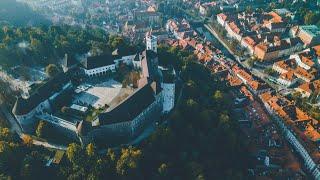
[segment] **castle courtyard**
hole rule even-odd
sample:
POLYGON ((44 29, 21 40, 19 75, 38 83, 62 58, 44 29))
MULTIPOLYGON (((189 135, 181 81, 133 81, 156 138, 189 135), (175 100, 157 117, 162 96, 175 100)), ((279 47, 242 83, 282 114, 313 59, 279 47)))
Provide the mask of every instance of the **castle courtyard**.
POLYGON ((105 105, 109 106, 110 102, 116 97, 117 97, 120 92, 122 88, 122 84, 112 79, 102 82, 98 82, 97 84, 93 83, 86 83, 79 86, 78 87, 76 91, 78 91, 78 92, 75 99, 73 103, 77 104, 81 104, 94 107, 95 109, 99 109, 100 108, 105 107, 105 105))

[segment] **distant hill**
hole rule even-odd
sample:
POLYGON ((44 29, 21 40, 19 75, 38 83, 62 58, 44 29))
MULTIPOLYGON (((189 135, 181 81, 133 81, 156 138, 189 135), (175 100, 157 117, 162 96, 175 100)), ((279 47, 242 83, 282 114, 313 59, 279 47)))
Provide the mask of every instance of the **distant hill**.
POLYGON ((16 2, 16 0, 0 0, 0 22, 2 23, 9 24, 17 26, 29 26, 43 24, 50 24, 50 21, 46 19, 41 15, 35 12, 28 6, 22 3, 16 2))

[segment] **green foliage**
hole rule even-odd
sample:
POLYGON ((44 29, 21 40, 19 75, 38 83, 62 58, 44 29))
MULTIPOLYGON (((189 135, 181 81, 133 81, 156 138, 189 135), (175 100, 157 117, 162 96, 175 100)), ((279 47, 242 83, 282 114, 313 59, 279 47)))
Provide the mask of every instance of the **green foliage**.
POLYGON ((223 100, 223 95, 221 91, 220 90, 216 90, 218 91, 215 91, 213 98, 215 101, 219 101, 223 100))
POLYGON ((44 156, 48 152, 42 148, 38 148, 31 146, 27 142, 26 144, 22 143, 16 138, 11 133, 9 129, 1 127, 0 130, 0 179, 42 179, 50 174, 50 173, 45 170, 44 165, 46 160, 44 156))
POLYGON ((276 71, 274 71, 271 67, 269 68, 264 69, 264 73, 265 73, 271 76, 275 76, 277 74, 276 71))
POLYGON ((8 26, 1 26, 0 35, 0 59, 1 57, 0 65, 6 67, 10 67, 18 65, 40 65, 45 66, 49 64, 58 64, 57 60, 64 56, 66 54, 73 55, 86 53, 91 50, 99 49, 104 52, 108 51, 109 47, 107 46, 108 42, 108 36, 103 31, 94 29, 84 29, 68 26, 56 26, 26 27, 20 28, 8 26), (27 46, 21 47, 18 45, 23 42, 27 46))
POLYGON ((121 175, 121 176, 130 177, 135 177, 139 175, 136 172, 135 174, 135 170, 139 168, 139 162, 142 157, 142 151, 137 149, 130 147, 129 148, 121 150, 121 155, 118 161, 117 162, 116 167, 117 173, 121 175))
POLYGON ((46 125, 47 124, 43 121, 40 121, 37 127, 36 131, 36 135, 39 137, 43 137, 43 132, 46 125))
POLYGON ((251 57, 250 58, 246 60, 248 64, 249 67, 253 67, 255 62, 259 60, 254 56, 253 56, 251 57))
POLYGON ((81 156, 82 150, 81 146, 75 143, 71 143, 73 144, 69 144, 69 146, 67 148, 66 154, 69 160, 70 161, 74 163, 77 163, 81 156))
MULTIPOLYGON (((172 66, 181 71, 180 76, 182 84, 182 92, 178 100, 176 108, 168 118, 168 124, 159 127, 151 136, 136 147, 129 147, 123 146, 119 149, 109 150, 105 153, 98 152, 93 143, 83 147, 75 143, 69 144, 66 151, 67 161, 60 164, 59 168, 49 176, 55 179, 177 179, 241 179, 245 178, 248 162, 245 139, 239 130, 237 122, 230 114, 229 110, 232 106, 227 87, 214 76, 207 68, 193 60, 191 53, 174 48, 164 46, 159 49, 159 60, 168 66, 172 66)), ((44 158, 40 152, 33 153, 32 146, 28 147, 14 143, 5 142, 0 140, 0 173, 4 176, 14 176, 18 179, 33 179, 42 178, 44 174, 51 173, 44 166, 44 158), (23 147, 28 150, 24 153, 15 153, 23 147)), ((11 139, 7 129, 0 132, 1 139, 11 139)), ((39 135, 43 134, 45 125, 39 123, 37 130, 39 135)), ((114 38, 112 45, 120 45, 122 40, 114 38)))
POLYGON ((93 157, 96 153, 95 151, 97 151, 95 149, 97 148, 93 145, 95 144, 89 143, 91 144, 88 144, 86 148, 86 152, 89 157, 93 157))
POLYGON ((168 173, 168 165, 164 163, 162 163, 158 169, 158 172, 161 177, 167 177, 168 173))
POLYGON ((45 71, 48 77, 53 77, 57 75, 60 71, 58 67, 54 64, 49 64, 45 69, 45 71))
POLYGON ((316 24, 318 21, 319 15, 315 12, 309 11, 306 15, 305 13, 304 19, 304 23, 309 25, 312 24, 316 24))

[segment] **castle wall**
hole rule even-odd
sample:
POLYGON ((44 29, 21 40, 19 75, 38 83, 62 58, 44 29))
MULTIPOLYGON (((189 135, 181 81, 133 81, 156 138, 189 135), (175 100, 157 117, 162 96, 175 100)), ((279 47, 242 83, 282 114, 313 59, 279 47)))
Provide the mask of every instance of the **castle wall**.
POLYGON ((24 115, 14 115, 21 127, 23 131, 24 132, 29 133, 33 132, 37 122, 37 118, 35 116, 38 114, 50 113, 52 109, 51 104, 50 106, 50 101, 54 99, 64 91, 70 89, 72 86, 73 85, 69 82, 64 86, 60 92, 56 93, 50 97, 46 100, 39 104, 38 106, 28 113, 24 115))
POLYGON ((75 141, 79 141, 79 140, 78 136, 77 131, 75 131, 69 128, 65 128, 64 126, 61 126, 57 124, 53 123, 49 121, 47 121, 52 127, 49 128, 53 128, 56 133, 59 134, 59 137, 63 136, 64 137, 69 138, 71 140, 75 141))
POLYGON ((125 137, 126 140, 129 141, 133 138, 140 134, 144 129, 159 119, 160 116, 162 111, 163 97, 162 93, 161 93, 157 95, 156 100, 132 121, 118 123, 102 126, 99 127, 90 131, 87 137, 83 137, 82 139, 86 139, 89 141, 88 143, 97 139, 101 139, 101 137, 109 137, 111 136, 115 138, 120 137, 125 137))
POLYGON ((136 55, 127 55, 129 56, 124 56, 120 59, 114 60, 114 61, 117 67, 118 65, 119 67, 120 62, 124 63, 128 65, 131 65, 136 55))
POLYGON ((22 116, 16 115, 15 116, 23 131, 29 133, 33 131, 37 122, 37 120, 35 117, 36 114, 40 114, 50 110, 50 105, 49 100, 46 100, 38 105, 37 107, 27 114, 22 116))

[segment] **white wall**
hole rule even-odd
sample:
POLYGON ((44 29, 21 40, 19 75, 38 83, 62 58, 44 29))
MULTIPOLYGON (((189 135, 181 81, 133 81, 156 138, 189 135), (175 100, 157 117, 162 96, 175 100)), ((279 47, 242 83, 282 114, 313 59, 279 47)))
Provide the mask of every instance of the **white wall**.
POLYGON ((161 85, 163 89, 163 111, 161 112, 166 113, 167 113, 171 111, 172 110, 174 106, 175 96, 175 84, 173 83, 162 83, 161 85))
POLYGON ((311 67, 305 64, 301 61, 301 59, 298 54, 293 54, 295 55, 291 55, 290 58, 294 58, 295 59, 297 64, 301 67, 307 70, 309 70, 311 67))
POLYGON ((115 64, 112 64, 112 65, 100 67, 98 68, 87 70, 85 68, 85 74, 89 76, 98 75, 101 73, 104 73, 110 70, 113 71, 115 71, 115 64))

